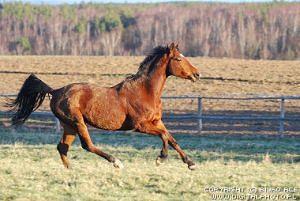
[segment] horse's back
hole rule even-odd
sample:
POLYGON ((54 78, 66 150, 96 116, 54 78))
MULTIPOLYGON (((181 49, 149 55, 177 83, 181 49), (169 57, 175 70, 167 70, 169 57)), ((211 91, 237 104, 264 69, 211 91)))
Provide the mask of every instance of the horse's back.
POLYGON ((68 85, 55 91, 52 95, 51 108, 53 112, 56 116, 63 121, 67 118, 67 121, 76 121, 78 117, 82 116, 85 122, 95 127, 110 130, 116 130, 122 127, 126 117, 126 113, 124 105, 124 100, 118 96, 118 94, 116 90, 112 88, 107 88, 89 84, 85 83, 77 83, 75 84, 68 85))

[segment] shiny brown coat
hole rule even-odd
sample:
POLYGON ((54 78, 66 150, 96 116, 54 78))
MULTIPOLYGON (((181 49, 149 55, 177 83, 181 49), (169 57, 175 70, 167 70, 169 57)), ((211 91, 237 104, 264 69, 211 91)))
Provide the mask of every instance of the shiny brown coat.
POLYGON ((159 46, 153 49, 141 64, 137 73, 127 78, 123 81, 115 86, 106 88, 96 85, 85 83, 72 84, 55 90, 46 88, 45 92, 52 94, 51 105, 51 110, 60 121, 64 129, 64 132, 61 140, 57 147, 64 165, 69 168, 69 163, 67 159, 67 153, 77 134, 79 136, 82 146, 85 150, 95 153, 111 162, 116 167, 122 167, 122 163, 118 160, 94 146, 89 134, 86 124, 99 128, 109 130, 133 130, 158 136, 162 139, 163 145, 161 153, 157 159, 157 165, 164 161, 168 154, 168 145, 171 145, 180 155, 183 161, 191 169, 195 169, 195 164, 182 150, 173 137, 167 130, 162 121, 162 110, 161 95, 167 78, 171 75, 195 81, 199 78, 199 74, 198 69, 191 64, 179 51, 177 46, 173 43, 166 47, 159 46))

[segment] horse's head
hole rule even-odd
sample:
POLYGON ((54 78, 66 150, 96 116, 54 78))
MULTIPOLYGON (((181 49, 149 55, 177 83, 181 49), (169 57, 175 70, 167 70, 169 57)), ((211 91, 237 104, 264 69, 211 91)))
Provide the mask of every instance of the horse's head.
POLYGON ((173 43, 172 43, 168 46, 169 52, 168 50, 169 61, 168 68, 167 66, 168 75, 174 75, 174 76, 182 78, 191 80, 194 82, 199 79, 200 79, 200 74, 198 68, 192 65, 188 59, 184 56, 180 52, 178 48, 178 44, 176 45, 173 43))

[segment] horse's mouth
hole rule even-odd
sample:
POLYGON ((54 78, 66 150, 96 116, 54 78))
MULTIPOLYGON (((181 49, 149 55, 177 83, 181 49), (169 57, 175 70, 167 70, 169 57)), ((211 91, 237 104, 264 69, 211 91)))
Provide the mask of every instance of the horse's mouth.
POLYGON ((193 74, 189 76, 188 75, 188 79, 192 81, 193 82, 195 82, 200 79, 200 77, 199 73, 194 73, 196 74, 193 74))

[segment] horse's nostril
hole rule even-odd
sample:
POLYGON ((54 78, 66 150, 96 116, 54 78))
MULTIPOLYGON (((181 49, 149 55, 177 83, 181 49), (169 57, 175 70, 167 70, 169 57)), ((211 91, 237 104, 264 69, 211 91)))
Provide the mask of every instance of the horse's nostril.
POLYGON ((194 75, 198 80, 200 78, 200 74, 199 73, 195 73, 194 75))

